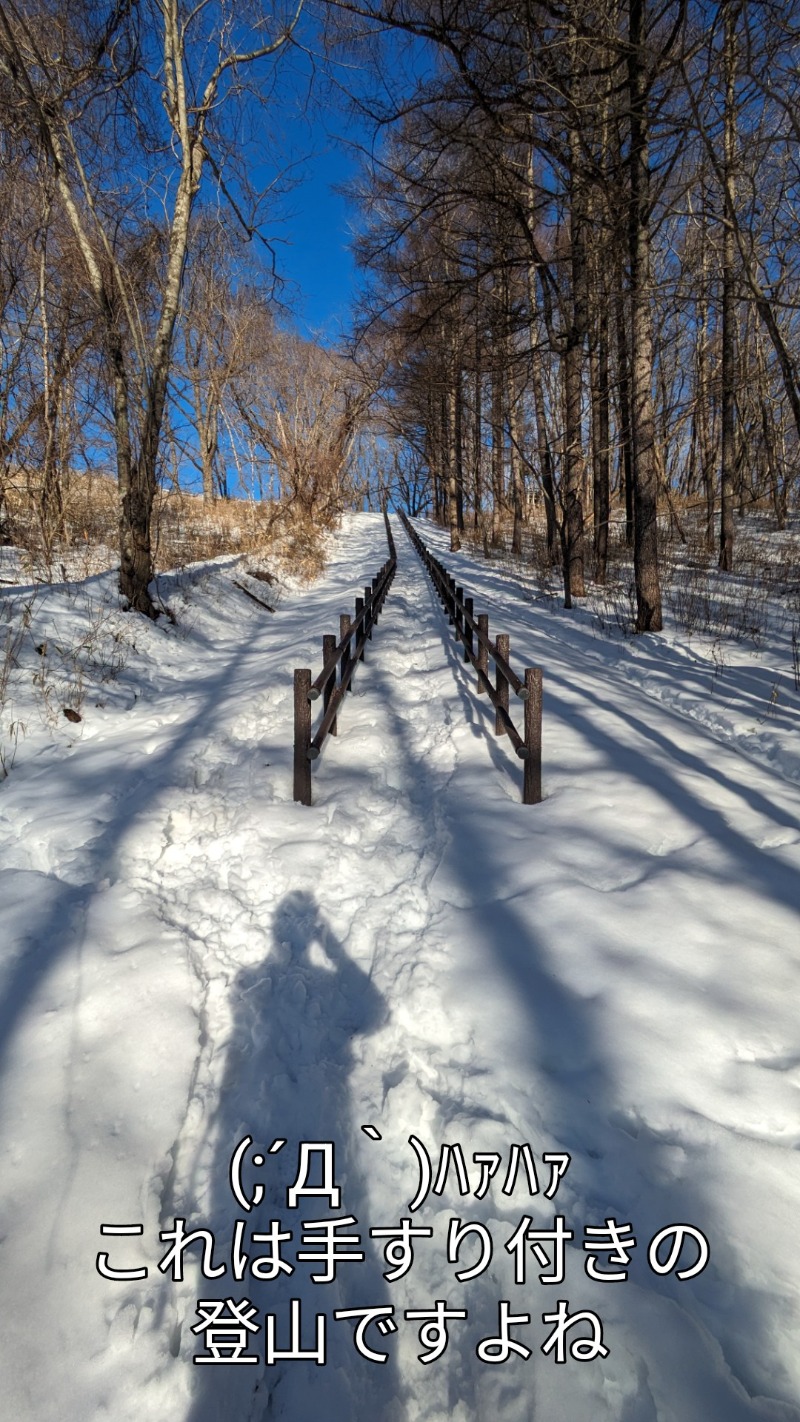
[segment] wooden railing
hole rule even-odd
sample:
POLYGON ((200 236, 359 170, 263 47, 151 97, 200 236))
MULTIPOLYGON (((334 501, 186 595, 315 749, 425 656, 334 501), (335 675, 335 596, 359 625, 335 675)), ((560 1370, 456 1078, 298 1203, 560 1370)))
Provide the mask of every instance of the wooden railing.
POLYGON ((464 660, 470 662, 477 672, 478 694, 487 694, 495 707, 495 734, 508 736, 524 767, 522 801, 526 804, 537 804, 542 800, 541 779, 542 670, 534 667, 525 667, 522 678, 515 673, 509 662, 510 646, 508 635, 498 634, 493 642, 489 636, 488 614, 474 614, 474 598, 465 595, 440 560, 431 553, 402 511, 403 526, 422 561, 447 614, 456 638, 464 646, 464 660), (510 715, 510 691, 524 703, 523 733, 519 732, 510 715), (489 659, 495 665, 495 684, 489 678, 489 659))
POLYGON ((396 570, 396 551, 390 521, 384 513, 390 556, 364 591, 364 596, 355 598, 355 615, 341 614, 339 638, 332 634, 322 637, 323 667, 313 682, 310 668, 294 669, 294 800, 305 805, 311 805, 311 766, 320 755, 327 736, 337 734, 337 716, 347 691, 351 686, 357 662, 364 660, 364 651, 390 589, 396 570), (312 703, 322 697, 322 716, 312 737, 312 703))

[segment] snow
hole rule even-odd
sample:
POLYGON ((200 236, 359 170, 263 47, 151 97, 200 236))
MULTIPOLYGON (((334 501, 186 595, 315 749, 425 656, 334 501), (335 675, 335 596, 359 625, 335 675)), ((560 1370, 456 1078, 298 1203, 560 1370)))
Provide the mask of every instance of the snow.
POLYGON ((696 641, 599 636, 588 615, 538 607, 521 581, 492 565, 448 552, 441 532, 418 526, 511 646, 512 665, 544 667, 544 796, 538 807, 520 804, 521 765, 492 733, 494 714, 473 683, 409 541, 397 526, 399 571, 338 726, 313 770, 313 806, 292 802, 292 668, 319 669, 321 642, 387 556, 382 518, 349 515, 318 583, 286 588, 273 616, 236 589, 237 560, 222 559, 161 580, 160 594, 177 620, 150 625, 118 612, 110 574, 45 589, 3 589, 9 629, 26 617, 1 728, 22 722, 15 765, 0 791, 2 897, 0 1259, 0 1363, 6 1414, 17 1422, 250 1419, 415 1422, 564 1418, 572 1422, 797 1422, 800 1158, 798 698, 784 674, 778 702, 768 700, 781 646, 738 650, 725 669, 725 703, 710 694, 696 641), (278 1349, 287 1347, 290 1299, 301 1299, 304 1348, 311 1347, 314 1313, 327 1315, 328 1362, 264 1361, 264 1329, 254 1339, 257 1365, 192 1365, 204 1346, 196 1302, 229 1297, 278 1318, 278 1349), (320 1265, 296 1260, 301 1222, 355 1215, 365 1260, 340 1262, 333 1284, 310 1282, 320 1265), (280 1219, 295 1273, 272 1280, 230 1274, 235 1220, 261 1232, 280 1219), (560 1365, 542 1352, 560 1299, 601 1318, 607 1355, 560 1365), (707 1268, 685 1281, 648 1267, 648 1245, 661 1228, 681 1222, 704 1232, 711 1250, 707 1268), (568 1231, 564 1283, 540 1284, 547 1267, 526 1247, 527 1283, 517 1286, 508 1242, 525 1216, 531 1230, 552 1230, 559 1215, 568 1231), (582 1231, 610 1218, 637 1237, 624 1283, 588 1279, 582 1231), (287 1209, 301 1142, 333 1142, 341 1209, 314 1195, 287 1209), (188 1250, 180 1282, 158 1269, 176 1218, 213 1231, 227 1274, 204 1280, 198 1247, 188 1250), (469 1193, 461 1194, 456 1167, 412 1214, 419 1173, 412 1135, 427 1149, 436 1176, 443 1144, 462 1146, 469 1193), (383 1365, 361 1358, 336 1310, 393 1306, 396 1333, 366 1332, 383 1365), (434 1232, 415 1240, 414 1268, 393 1282, 375 1228, 405 1220, 434 1232), (439 1301, 469 1316, 450 1322, 448 1351, 426 1366, 413 1312, 439 1301), (498 1333, 499 1300, 531 1319, 510 1329, 531 1354, 482 1363, 475 1347, 498 1333), (494 1244, 490 1265, 466 1283, 454 1276, 480 1259, 474 1231, 448 1263, 451 1219, 481 1224, 494 1244), (244 1188, 264 1184, 264 1200, 249 1213, 236 1204, 228 1177, 232 1153, 246 1137, 244 1188), (511 1146, 529 1143, 538 1194, 521 1171, 504 1194, 511 1146), (115 1269, 148 1268, 147 1279, 105 1280, 94 1266, 102 1251, 115 1269), (546 1152, 572 1157, 552 1199, 546 1152), (502 1160, 480 1199, 478 1154, 502 1160), (100 1224, 142 1225, 141 1236, 102 1237, 100 1224), (83 719, 71 725, 60 712, 72 699, 83 719))

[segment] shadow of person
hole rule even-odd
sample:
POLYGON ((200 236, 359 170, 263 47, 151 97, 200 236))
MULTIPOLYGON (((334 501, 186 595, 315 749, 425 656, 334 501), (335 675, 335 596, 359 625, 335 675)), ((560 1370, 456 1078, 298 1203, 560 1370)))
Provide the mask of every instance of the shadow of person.
MULTIPOLYGON (((381 1264, 370 1244, 369 1225, 388 1223, 370 1219, 368 1186, 359 1159, 360 1125, 352 1116, 350 1077, 357 1060, 357 1040, 378 1030, 388 1017, 385 1001, 368 974, 353 962, 324 919, 312 895, 293 891, 282 900, 274 913, 271 951, 263 963, 240 972, 233 987, 233 1023, 216 1115, 211 1213, 221 1260, 229 1257, 234 1218, 243 1216, 232 1195, 228 1167, 238 1142, 251 1136, 243 1178, 244 1193, 254 1199, 254 1186, 263 1185, 263 1197, 246 1222, 249 1230, 268 1232, 274 1220, 293 1237, 278 1249, 291 1270, 265 1282, 250 1275, 237 1284, 227 1275, 206 1285, 206 1298, 245 1297, 257 1306, 261 1322, 272 1314, 278 1353, 297 1345, 291 1334, 291 1300, 299 1298, 301 1327, 298 1351, 314 1352, 315 1314, 326 1316, 326 1362, 322 1368, 311 1358, 279 1358, 264 1369, 217 1366, 197 1367, 189 1422, 212 1422, 234 1415, 302 1422, 358 1422, 379 1416, 387 1422, 403 1422, 405 1414, 398 1371, 392 1360, 392 1342, 370 1325, 366 1341, 374 1351, 388 1355, 387 1363, 369 1362, 354 1347, 355 1320, 334 1319, 334 1310, 388 1307, 391 1303, 381 1264), (334 1265, 323 1262, 321 1232, 308 1229, 308 1222, 334 1218, 341 1221, 334 1265), (301 1166, 301 1143, 333 1146, 333 1182, 325 1177, 323 1151, 309 1152, 310 1169, 301 1166), (288 1189, 302 1180, 310 1191, 289 1208, 288 1189), (338 1206, 320 1190, 332 1183, 342 1191, 338 1206), (360 1244, 345 1244, 346 1235, 361 1235, 360 1244), (315 1261, 298 1259, 298 1253, 318 1256, 315 1261)), ((250 1259, 267 1256, 274 1247, 254 1244, 250 1259)), ((265 1354, 264 1334, 255 1347, 265 1354)))
POLYGON ((277 1075, 285 1075, 294 1086, 314 1082, 317 1087, 313 1099, 306 1102, 304 1124, 314 1115, 323 1124, 330 1119, 330 1107, 338 1117, 337 1100, 353 1066, 352 1046, 354 1037, 370 1034, 382 1026, 388 1013, 383 999, 369 977, 348 956, 320 914, 312 895, 294 891, 281 901, 273 920, 273 949, 268 966, 270 1005, 267 1013, 258 1013, 268 1034, 277 1075))

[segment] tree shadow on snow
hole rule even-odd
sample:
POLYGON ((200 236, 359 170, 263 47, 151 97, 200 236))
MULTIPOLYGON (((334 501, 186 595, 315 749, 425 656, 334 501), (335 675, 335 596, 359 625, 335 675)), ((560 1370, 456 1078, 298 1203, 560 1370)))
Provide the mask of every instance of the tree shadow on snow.
MULTIPOLYGON (((0 995, 0 1076, 18 1026, 35 995, 53 967, 64 954, 75 951, 81 940, 82 923, 100 884, 116 883, 120 876, 117 858, 132 827, 149 813, 160 796, 183 775, 187 756, 195 743, 212 736, 226 698, 235 693, 236 669, 243 656, 237 648, 216 675, 186 683, 185 696, 199 695, 196 708, 166 739, 162 749, 146 756, 136 744, 124 770, 111 778, 106 757, 100 754, 95 768, 92 745, 84 757, 72 760, 61 769, 63 806, 76 805, 79 818, 86 798, 105 795, 98 834, 86 842, 78 880, 49 874, 54 892, 42 895, 32 910, 24 952, 15 960, 3 983, 0 995)), ((138 728, 134 719, 131 729, 135 737, 138 728)))
MULTIPOLYGON (((692 1401, 685 1422, 708 1418, 753 1422, 762 1416, 759 1400, 747 1395, 763 1391, 764 1360, 775 1356, 770 1339, 779 1304, 745 1281, 727 1277, 729 1224, 702 1178, 703 1161, 693 1158, 692 1142, 648 1126, 616 1080, 613 1042, 607 1039, 601 998, 570 985, 558 968, 557 947, 510 893, 502 851, 509 830, 508 809, 492 798, 482 810, 468 790, 459 789, 458 770, 449 784, 425 763, 411 724, 398 712, 393 686, 373 664, 368 673, 371 692, 380 696, 403 760, 405 803, 423 825, 439 817, 447 841, 440 873, 458 887, 471 939, 480 941, 530 1021, 526 1052, 535 1092, 525 1127, 535 1150, 568 1150, 573 1161, 554 1202, 534 1201, 533 1214, 565 1212, 576 1236, 569 1265, 574 1290, 540 1288, 541 1313, 563 1294, 576 1307, 578 1296, 592 1294, 582 1276, 581 1238, 584 1225, 602 1226, 608 1215, 633 1224, 638 1240, 627 1286, 598 1286, 607 1306, 611 1346, 621 1324, 632 1354, 618 1353, 611 1374, 627 1377, 612 1415, 629 1422, 654 1422, 660 1414, 658 1397, 672 1394, 671 1376, 692 1401), (686 1284, 656 1275, 647 1268, 646 1244, 659 1228, 681 1220, 699 1227, 712 1242, 712 1268, 686 1284), (716 1310, 724 1305, 726 1328, 722 1354, 714 1338, 716 1310), (659 1366, 648 1378, 648 1359, 659 1366), (715 1243, 725 1263, 715 1263, 715 1243)), ((624 754, 626 772, 637 774, 720 842, 734 860, 741 860, 745 842, 671 776, 660 745, 652 760, 643 750, 603 744, 602 750, 624 754)), ((450 1345, 457 1358, 449 1366, 452 1410, 460 1403, 472 1417, 480 1414, 481 1367, 474 1355, 475 1334, 472 1327, 450 1345)), ((414 635, 441 635, 449 660, 460 660, 436 607, 434 620, 416 610, 414 635)), ((458 694, 477 735, 485 713, 462 675, 456 674, 458 694)), ((506 1378, 522 1367, 534 1416, 537 1368, 552 1368, 552 1359, 504 1365, 506 1378)), ((533 806, 521 811, 530 817, 530 855, 535 859, 537 837, 548 831, 533 806)), ((787 899, 782 873, 771 868, 764 874, 770 890, 787 899)), ((469 1161, 469 1130, 465 1124, 460 1136, 469 1161)), ((581 727, 590 740, 596 728, 587 723, 581 727)), ((653 858, 642 850, 642 865, 650 867, 653 858)), ((478 1291, 476 1318, 484 1307, 478 1291)), ((460 1120, 470 1119, 467 1101, 460 1120)), ((498 1137, 498 1151, 511 1143, 498 1137)), ((536 1298, 530 1312, 537 1325, 536 1298)))

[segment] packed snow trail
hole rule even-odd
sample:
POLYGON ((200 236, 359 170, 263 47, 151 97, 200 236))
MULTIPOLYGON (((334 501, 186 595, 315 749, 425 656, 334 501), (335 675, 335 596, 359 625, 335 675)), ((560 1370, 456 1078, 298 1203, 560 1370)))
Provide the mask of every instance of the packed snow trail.
MULTIPOLYGON (((544 804, 519 804, 520 764, 491 733, 495 713, 475 689, 415 554, 398 528, 399 573, 338 724, 314 770, 312 807, 291 803, 292 667, 319 664, 320 640, 386 556, 380 517, 348 518, 324 578, 269 616, 244 603, 221 566, 164 584, 184 631, 142 627, 141 697, 128 713, 93 713, 80 743, 23 764, 2 789, 5 980, 0 1006, 5 1161, 2 1173, 2 1370, 10 1415, 23 1422, 150 1419, 422 1422, 551 1419, 587 1422, 748 1422, 799 1418, 797 1205, 800 1200, 798 789, 622 675, 619 651, 569 619, 531 608, 496 571, 435 548, 511 642, 514 663, 545 668, 544 804), (157 1270, 175 1217, 215 1230, 219 1260, 229 1261, 236 1206, 227 1176, 233 1148, 248 1135, 267 1160, 247 1175, 267 1188, 253 1228, 325 1218, 329 1204, 313 1197, 287 1212, 299 1141, 334 1141, 343 1213, 357 1217, 365 1261, 339 1263, 335 1284, 311 1284, 309 1262, 278 1280, 201 1278, 194 1247, 177 1282, 157 1270), (307 1348, 316 1312, 327 1314, 328 1361, 195 1367, 197 1300, 228 1297, 280 1316, 278 1347, 288 1344, 289 1299, 301 1298, 307 1348), (706 1270, 686 1282, 647 1267, 647 1245, 663 1226, 684 1222, 706 1232, 712 1253, 706 1270), (600 1317, 608 1356, 559 1365, 543 1352, 560 1299, 600 1317), (545 1266, 526 1248, 527 1284, 517 1287, 508 1243, 523 1216, 544 1231, 566 1218, 565 1282, 539 1285, 545 1266), (582 1229, 611 1220, 634 1231, 627 1283, 587 1279, 582 1229), (411 1133, 427 1147, 436 1173, 443 1144, 462 1145, 470 1191, 462 1193, 453 1163, 442 1190, 409 1215, 419 1176, 411 1133), (435 1234, 415 1241, 414 1269, 389 1284, 383 1241, 368 1233, 407 1218, 435 1234), (413 1311, 440 1300, 469 1316, 450 1321, 447 1352, 425 1366, 413 1311), (366 1333, 384 1366, 360 1358, 341 1310, 394 1307, 396 1334, 366 1333), (453 1277, 479 1261, 478 1231, 447 1261, 450 1219, 481 1224, 494 1245, 491 1263, 467 1283, 453 1277), (475 1356, 478 1343, 498 1335, 501 1299, 510 1300, 511 1338, 529 1352, 492 1365, 475 1356), (513 1144, 529 1143, 539 1179, 502 1193, 513 1144), (116 1269, 149 1268, 146 1280, 104 1281, 93 1267, 101 1249, 116 1269), (572 1163, 551 1200, 543 1153, 569 1152, 572 1163), (143 1224, 142 1237, 101 1238, 107 1221, 143 1224), (503 1157, 481 1199, 478 1161, 503 1157)), ((600 1273, 622 1266, 597 1248, 600 1273)))

